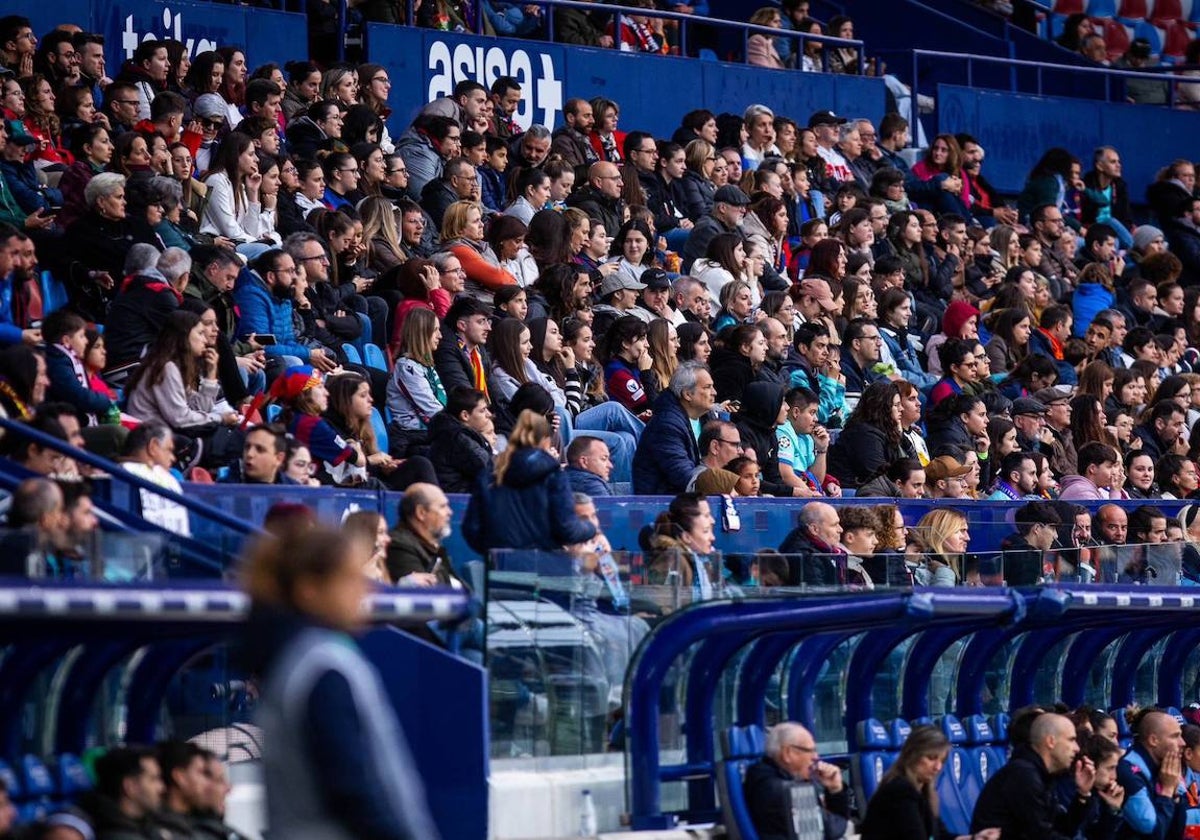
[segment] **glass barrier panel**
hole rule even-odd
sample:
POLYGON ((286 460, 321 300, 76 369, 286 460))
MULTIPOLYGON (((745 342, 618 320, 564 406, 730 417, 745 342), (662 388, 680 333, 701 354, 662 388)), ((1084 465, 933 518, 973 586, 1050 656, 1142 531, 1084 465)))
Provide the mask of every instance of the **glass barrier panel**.
POLYGON ((1035 703, 1051 705, 1059 701, 1062 696, 1062 667, 1071 642, 1077 634, 1071 634, 1055 643, 1042 658, 1033 680, 1033 698, 1035 703))
POLYGON ((1159 667, 1163 653, 1169 640, 1168 638, 1161 638, 1145 654, 1140 662, 1135 675, 1134 697, 1147 698, 1147 703, 1153 703, 1158 696, 1158 679, 1159 667))
POLYGON ((1085 693, 1085 699, 1097 708, 1108 710, 1111 706, 1111 699, 1113 691, 1112 676, 1115 669, 1117 655, 1124 640, 1125 636, 1121 636, 1108 644, 1092 663, 1089 669, 1088 687, 1085 693))

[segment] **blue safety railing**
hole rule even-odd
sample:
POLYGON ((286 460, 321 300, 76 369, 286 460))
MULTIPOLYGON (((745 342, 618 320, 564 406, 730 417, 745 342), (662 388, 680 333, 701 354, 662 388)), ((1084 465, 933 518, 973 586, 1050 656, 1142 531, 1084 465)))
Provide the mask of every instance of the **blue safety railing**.
POLYGON ((1064 64, 1049 64, 1006 57, 915 49, 901 53, 911 57, 911 84, 914 101, 919 93, 933 94, 937 91, 921 88, 923 74, 931 70, 945 74, 950 66, 964 65, 962 75, 954 74, 970 88, 978 86, 1011 92, 1038 95, 1061 95, 1064 90, 1073 87, 1080 80, 1100 83, 1092 94, 1106 102, 1123 101, 1124 82, 1134 80, 1160 82, 1168 87, 1168 106, 1175 107, 1178 87, 1180 83, 1196 83, 1193 79, 1175 77, 1177 71, 1190 68, 1184 66, 1133 71, 1101 67, 1089 67, 1064 64), (991 72, 981 81, 980 64, 991 72))
POLYGON ((1117 709, 1135 700, 1168 708, 1181 708, 1200 671, 1196 648, 1200 635, 1194 624, 1200 591, 1175 588, 1063 587, 1023 591, 1000 589, 939 589, 794 599, 727 600, 694 605, 663 620, 637 651, 625 684, 629 806, 634 829, 660 829, 682 822, 710 821, 718 817, 716 729, 723 721, 736 727, 761 727, 775 720, 796 720, 814 729, 812 698, 817 671, 833 668, 835 703, 844 697, 845 715, 839 723, 841 752, 858 750, 861 722, 895 716, 896 709, 879 705, 879 688, 900 694, 899 717, 911 721, 954 714, 960 719, 1055 700, 1117 709), (681 756, 663 753, 664 719, 677 719, 685 738, 681 756), (664 787, 685 782, 682 808, 664 807, 664 787), (997 692, 987 710, 980 698, 997 692), (736 693, 721 692, 734 683, 736 693))
MULTIPOLYGON (((743 42, 742 61, 748 53, 748 39, 753 34, 763 34, 775 38, 785 38, 795 42, 795 54, 799 55, 807 42, 814 41, 831 47, 855 49, 858 53, 858 67, 865 67, 864 43, 859 40, 838 38, 758 25, 743 21, 693 15, 655 9, 646 11, 645 18, 679 22, 680 43, 678 52, 688 56, 688 31, 691 25, 709 26, 717 29, 742 32, 743 42)), ((533 5, 546 9, 544 38, 536 39, 555 43, 554 12, 556 8, 572 8, 594 13, 611 12, 614 16, 614 49, 619 49, 622 21, 636 11, 620 6, 599 6, 595 3, 576 0, 527 0, 519 5, 533 5)), ((480 0, 472 0, 476 34, 484 34, 484 16, 480 0)), ((415 19, 415 0, 407 0, 406 20, 410 26, 415 19)), ((347 0, 341 0, 342 29, 345 29, 347 0)), ((828 70, 828 55, 822 50, 822 68, 828 70)), ((340 39, 341 49, 339 58, 344 57, 344 39, 340 39)), ((535 40, 528 37, 518 40, 535 40)))

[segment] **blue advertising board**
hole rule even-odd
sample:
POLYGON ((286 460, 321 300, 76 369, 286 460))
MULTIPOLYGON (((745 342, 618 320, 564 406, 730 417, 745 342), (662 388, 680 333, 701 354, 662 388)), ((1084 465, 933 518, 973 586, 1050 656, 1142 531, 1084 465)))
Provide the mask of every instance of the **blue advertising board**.
POLYGON ((168 2, 161 0, 58 0, 50 4, 33 0, 6 0, 5 13, 21 14, 30 18, 35 32, 40 36, 61 24, 72 23, 105 36, 108 75, 115 77, 124 61, 130 58, 139 43, 149 38, 171 38, 186 45, 189 56, 224 46, 246 47, 248 62, 252 68, 268 62, 280 63, 307 56, 307 29, 305 15, 214 3, 168 2))
POLYGON ((437 97, 449 94, 457 83, 471 78, 489 86, 501 75, 511 75, 521 83, 522 97, 515 119, 523 128, 535 123, 554 128, 562 124, 562 107, 568 98, 604 96, 620 104, 620 128, 648 130, 658 136, 670 136, 686 112, 697 108, 740 113, 751 103, 761 103, 804 124, 812 110, 827 109, 878 120, 885 111, 885 92, 882 80, 769 70, 741 65, 681 58, 623 54, 615 51, 449 33, 373 23, 367 27, 367 51, 371 60, 386 67, 394 83, 390 102, 394 112, 388 128, 394 137, 404 130, 421 106, 437 97))

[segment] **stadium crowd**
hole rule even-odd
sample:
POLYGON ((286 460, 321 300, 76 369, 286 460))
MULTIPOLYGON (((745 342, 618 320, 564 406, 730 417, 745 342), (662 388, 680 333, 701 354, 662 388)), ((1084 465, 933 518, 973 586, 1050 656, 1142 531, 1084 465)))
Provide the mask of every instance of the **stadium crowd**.
MULTIPOLYGON (((1008 730, 1008 756, 1002 767, 990 769, 985 782, 968 803, 971 833, 957 836, 961 840, 1081 838, 1100 840, 1109 838, 1190 837, 1200 820, 1200 728, 1195 705, 1179 718, 1154 707, 1119 710, 1121 722, 1102 710, 1060 705, 1027 707, 1013 712, 1008 730)), ((743 786, 747 810, 760 837, 786 837, 791 820, 817 827, 810 836, 832 838, 844 836, 853 817, 863 840, 948 840, 956 835, 946 828, 938 795, 940 777, 947 762, 965 760, 951 754, 952 744, 940 727, 929 725, 915 726, 869 799, 853 811, 853 800, 837 766, 820 760, 813 735, 799 723, 783 722, 768 730, 763 758, 748 768, 743 786)))
MULTIPOLYGON (((64 26, 38 40, 23 17, 0 18, 3 109, 0 177, 0 404, 8 416, 106 457, 174 491, 184 480, 403 489, 414 485, 473 495, 464 533, 475 548, 560 548, 593 538, 569 493, 677 495, 679 511, 693 511, 702 495, 1029 500, 1014 550, 1045 541, 1072 553, 1096 538, 1074 535, 1075 500, 1186 499, 1199 491, 1192 426, 1200 410, 1200 214, 1192 162, 1170 161, 1145 196, 1152 220, 1135 225, 1118 149, 1095 149, 1088 169, 1065 148, 1044 152, 1015 202, 998 195, 984 175, 985 148, 970 135, 938 135, 914 158, 906 119, 896 113, 849 119, 823 109, 798 122, 757 103, 740 115, 691 110, 670 139, 618 128, 619 102, 570 98, 562 127, 518 126, 513 118, 523 90, 515 79, 464 83, 425 107, 395 139, 385 125, 391 81, 380 64, 257 66, 236 46, 188 57, 179 42, 146 40, 110 80, 101 36, 64 26)), ((781 550, 863 557, 876 551, 854 537, 891 525, 812 503, 781 550)), ((43 476, 89 471, 25 438, 9 436, 5 454, 43 476)), ((914 554, 960 557, 967 547, 929 523, 914 529, 914 554)), ((145 493, 148 518, 186 534, 182 509, 145 493)), ((838 560, 836 577, 889 581, 893 575, 838 560)), ((828 582, 825 576, 792 561, 781 582, 828 582)), ((677 542, 692 514, 681 513, 654 536, 677 542)), ((1200 577, 1190 551, 1182 551, 1184 579, 1200 577)), ((1190 550, 1193 515, 1174 529, 1190 550)), ((933 560, 922 566, 932 582, 948 579, 933 560)), ((953 581, 971 579, 966 563, 952 562, 953 581)), ((1142 579, 1142 559, 1115 570, 1142 579)))

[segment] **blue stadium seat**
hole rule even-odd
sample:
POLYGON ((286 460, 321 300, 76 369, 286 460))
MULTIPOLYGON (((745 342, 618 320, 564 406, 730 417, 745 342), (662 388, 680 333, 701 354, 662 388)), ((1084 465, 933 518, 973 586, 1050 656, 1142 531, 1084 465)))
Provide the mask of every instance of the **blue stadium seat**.
POLYGON ((1169 706, 1163 709, 1164 712, 1175 719, 1181 726, 1189 722, 1178 708, 1171 706, 1169 706))
POLYGON ((282 406, 276 403, 272 403, 265 408, 265 418, 268 423, 272 423, 277 422, 282 412, 282 406))
POLYGON ((907 721, 901 718, 896 718, 889 721, 886 726, 889 734, 889 746, 894 758, 902 747, 904 742, 911 733, 912 727, 907 721))
POLYGON ((994 749, 994 734, 985 715, 972 715, 962 720, 967 736, 967 752, 977 786, 968 785, 968 790, 974 794, 970 797, 973 803, 983 786, 987 781, 999 768, 994 749))
POLYGON ((364 361, 367 366, 385 372, 388 370, 387 361, 382 349, 374 343, 368 342, 365 346, 365 350, 364 361))
POLYGON ((92 788, 92 782, 85 767, 79 757, 70 753, 62 753, 55 764, 58 797, 63 800, 70 800, 92 788))
POLYGON ((2 782, 7 790, 10 801, 17 801, 23 797, 23 789, 17 776, 10 765, 6 761, 0 760, 0 782, 2 782))
POLYGON ((858 723, 856 729, 856 741, 857 751, 851 763, 851 778, 859 803, 868 802, 880 783, 886 770, 894 756, 890 749, 891 741, 887 728, 878 720, 871 718, 858 723))
POLYGON ((43 307, 43 315, 47 315, 67 305, 69 298, 68 292, 62 282, 53 276, 49 270, 41 271, 40 282, 43 307))
POLYGON ((1116 16, 1117 9, 1115 0, 1087 0, 1086 7, 1086 12, 1089 17, 1094 18, 1112 18, 1116 16))
POLYGON ((730 840, 758 840, 758 836, 750 819, 743 795, 742 785, 746 768, 761 758, 764 752, 765 734, 762 728, 756 725, 731 727, 720 734, 723 759, 717 773, 718 788, 721 801, 723 820, 730 840))
POLYGON ((966 739, 966 733, 960 721, 951 714, 940 718, 939 724, 951 745, 946 764, 937 782, 937 789, 941 807, 941 816, 947 828, 956 835, 969 834, 970 822, 975 800, 968 800, 965 794, 968 790, 972 776, 969 759, 963 745, 966 739))
POLYGON ((388 452, 390 441, 387 426, 381 413, 378 408, 372 406, 371 411, 371 425, 375 434, 377 446, 380 452, 388 452))
POLYGON ((36 755, 26 754, 20 761, 20 771, 23 794, 22 800, 18 805, 18 810, 23 821, 31 821, 45 817, 53 809, 53 798, 56 792, 56 788, 54 780, 45 764, 36 755))
POLYGON ((358 347, 350 343, 342 343, 342 350, 349 363, 359 365, 363 365, 363 360, 358 347))
POLYGON ((999 713, 992 716, 989 721, 993 736, 993 752, 998 761, 998 767, 1006 763, 1008 755, 1008 748, 1010 716, 1006 713, 999 713))

